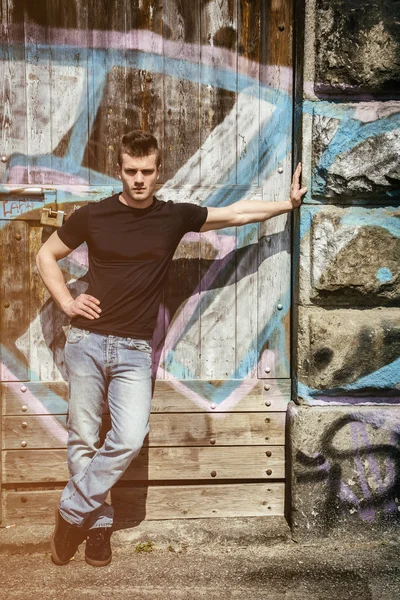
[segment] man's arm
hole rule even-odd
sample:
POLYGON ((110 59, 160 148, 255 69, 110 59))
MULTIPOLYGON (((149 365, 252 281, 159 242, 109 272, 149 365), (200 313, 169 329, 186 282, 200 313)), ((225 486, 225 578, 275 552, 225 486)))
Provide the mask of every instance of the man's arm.
POLYGON ((290 211, 300 206, 302 198, 307 191, 306 187, 300 188, 301 163, 299 163, 293 176, 291 188, 290 199, 286 201, 266 202, 247 200, 241 200, 228 206, 219 208, 213 207, 208 207, 208 215, 206 220, 200 231, 203 232, 233 226, 241 226, 249 223, 260 222, 290 211))
POLYGON ((54 299, 59 305, 62 310, 71 318, 78 315, 81 315, 89 319, 98 318, 101 311, 99 307, 99 300, 87 294, 81 294, 75 300, 71 295, 65 283, 63 275, 57 261, 65 257, 73 251, 62 242, 56 232, 54 232, 43 245, 36 256, 36 263, 40 274, 47 288, 54 299))

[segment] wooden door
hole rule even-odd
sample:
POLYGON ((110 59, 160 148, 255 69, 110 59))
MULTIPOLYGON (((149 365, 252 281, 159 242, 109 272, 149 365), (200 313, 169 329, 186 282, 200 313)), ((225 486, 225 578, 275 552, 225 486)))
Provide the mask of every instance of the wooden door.
MULTIPOLYGON (((291 172, 292 84, 292 0, 162 0, 93 0, 90 11, 77 0, 36 5, 26 0, 2 0, 3 41, 1 47, 2 92, 0 236, 2 241, 1 296, 2 523, 49 522, 67 477, 65 421, 68 401, 63 356, 67 318, 56 306, 38 276, 34 256, 53 229, 40 224, 40 210, 49 205, 68 214, 83 203, 100 200, 120 189, 116 173, 116 149, 121 134, 139 127, 155 133, 163 149, 163 179, 157 197, 220 207, 246 197, 269 202, 288 198, 291 172)), ((284 514, 284 446, 285 414, 290 387, 290 216, 286 215, 261 224, 185 236, 176 252, 167 282, 154 339, 154 366, 155 388, 149 435, 140 455, 111 492, 119 516, 125 520, 284 514)), ((67 283, 77 295, 86 287, 87 253, 84 245, 60 262, 67 283)))

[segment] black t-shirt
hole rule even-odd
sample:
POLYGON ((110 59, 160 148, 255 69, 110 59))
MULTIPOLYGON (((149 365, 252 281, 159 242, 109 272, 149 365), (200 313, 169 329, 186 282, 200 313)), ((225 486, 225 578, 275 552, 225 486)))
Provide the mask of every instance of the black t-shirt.
POLYGON ((57 232, 62 242, 73 250, 86 240, 89 254, 88 288, 86 292, 100 300, 100 318, 91 320, 81 316, 74 317, 70 322, 75 326, 101 334, 151 340, 157 318, 164 279, 179 241, 189 231, 199 232, 207 217, 207 208, 188 203, 163 202, 154 197, 152 205, 143 209, 136 209, 123 204, 119 199, 119 193, 99 202, 87 204, 74 212, 57 232))

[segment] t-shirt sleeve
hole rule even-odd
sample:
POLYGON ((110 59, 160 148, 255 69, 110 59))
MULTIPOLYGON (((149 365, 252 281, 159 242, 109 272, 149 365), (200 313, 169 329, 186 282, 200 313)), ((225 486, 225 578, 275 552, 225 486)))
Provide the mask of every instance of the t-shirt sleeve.
POLYGON ((89 209, 89 205, 85 205, 73 212, 62 226, 57 231, 57 233, 62 242, 71 249, 75 249, 85 241, 87 240, 88 232, 89 209))
POLYGON ((176 206, 180 214, 182 221, 183 235, 188 232, 192 231, 199 232, 201 228, 204 224, 207 218, 208 212, 207 207, 194 204, 190 203, 177 203, 176 206))

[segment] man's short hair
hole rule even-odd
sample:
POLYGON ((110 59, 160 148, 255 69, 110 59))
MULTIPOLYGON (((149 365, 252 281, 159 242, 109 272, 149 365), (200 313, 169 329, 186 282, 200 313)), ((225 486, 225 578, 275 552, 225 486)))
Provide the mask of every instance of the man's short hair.
POLYGON ((122 154, 125 153, 132 157, 143 157, 152 154, 156 154, 156 163, 158 168, 161 163, 161 153, 159 149, 157 139, 151 134, 141 130, 134 130, 122 136, 118 153, 118 163, 121 167, 122 159, 122 154))

